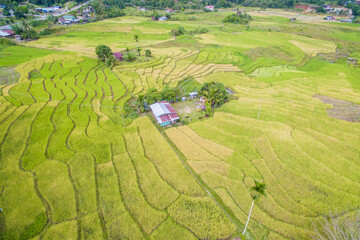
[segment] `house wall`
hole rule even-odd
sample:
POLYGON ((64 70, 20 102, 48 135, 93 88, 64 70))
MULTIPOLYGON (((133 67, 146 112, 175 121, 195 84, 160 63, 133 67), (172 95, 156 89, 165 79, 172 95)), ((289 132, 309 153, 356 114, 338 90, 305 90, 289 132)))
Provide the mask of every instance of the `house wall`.
POLYGON ((166 126, 170 124, 170 121, 166 121, 168 122, 164 122, 159 125, 163 126, 166 126))

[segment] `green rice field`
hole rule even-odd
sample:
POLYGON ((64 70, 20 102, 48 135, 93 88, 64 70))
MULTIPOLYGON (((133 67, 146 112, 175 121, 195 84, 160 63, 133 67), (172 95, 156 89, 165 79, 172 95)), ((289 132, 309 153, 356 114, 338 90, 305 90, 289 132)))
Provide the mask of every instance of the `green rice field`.
POLYGON ((360 105, 360 67, 347 62, 347 56, 360 56, 359 29, 342 24, 324 24, 301 21, 292 23, 285 17, 270 17, 263 15, 256 9, 248 9, 254 20, 247 26, 221 22, 232 10, 209 13, 193 13, 195 20, 185 20, 186 13, 176 13, 182 21, 155 22, 145 17, 128 16, 69 27, 63 32, 16 46, 3 48, 0 52, 0 66, 15 69, 19 76, 17 82, 0 85, 0 206, 0 240, 27 239, 232 239, 240 236, 245 225, 252 200, 249 191, 254 179, 266 182, 268 195, 255 203, 245 239, 311 239, 315 232, 314 226, 332 214, 339 218, 353 214, 360 206, 360 112, 355 110, 345 119, 339 119, 336 111, 330 116, 329 111, 336 109, 333 105, 322 101, 321 96, 360 105), (133 119, 126 117, 124 109, 126 102, 151 88, 176 87, 184 78, 192 76, 199 83, 214 81, 221 82, 235 93, 229 102, 214 110, 214 116, 191 122, 187 125, 160 129, 148 115, 133 119), (95 47, 99 44, 109 45, 114 52, 135 47, 134 34, 139 34, 139 45, 144 49, 151 49, 153 57, 149 61, 128 63, 120 61, 114 68, 109 68, 95 58, 95 47), (200 26, 208 28, 209 33, 179 36, 175 39, 168 33, 180 24, 187 30, 193 30, 200 26))

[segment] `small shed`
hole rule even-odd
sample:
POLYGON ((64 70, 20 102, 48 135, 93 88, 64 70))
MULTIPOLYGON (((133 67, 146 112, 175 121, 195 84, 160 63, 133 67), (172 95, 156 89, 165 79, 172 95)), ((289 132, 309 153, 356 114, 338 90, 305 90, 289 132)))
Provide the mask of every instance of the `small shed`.
POLYGON ((205 9, 207 9, 211 11, 214 11, 215 9, 213 5, 212 5, 205 6, 205 9))
POLYGON ((119 52, 115 52, 114 54, 113 52, 114 57, 120 61, 124 60, 123 59, 123 53, 119 52))
POLYGON ((166 21, 167 19, 167 17, 161 17, 157 20, 162 21, 166 21))
POLYGON ((186 97, 182 97, 181 100, 183 102, 185 102, 187 100, 186 97))
POLYGON ((191 99, 194 99, 198 97, 198 92, 190 92, 189 95, 191 99))

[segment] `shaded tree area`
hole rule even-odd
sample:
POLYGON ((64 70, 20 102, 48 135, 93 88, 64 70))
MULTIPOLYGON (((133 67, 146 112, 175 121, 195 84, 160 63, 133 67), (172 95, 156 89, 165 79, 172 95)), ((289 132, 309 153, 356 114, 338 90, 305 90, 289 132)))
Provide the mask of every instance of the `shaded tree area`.
POLYGON ((94 11, 97 16, 97 19, 102 19, 116 17, 123 16, 126 14, 122 11, 126 6, 124 1, 120 0, 100 0, 96 1, 93 1, 91 4, 94 11))
POLYGON ((161 101, 176 102, 178 98, 180 98, 181 94, 182 94, 180 90, 177 88, 171 88, 167 86, 161 91, 155 88, 149 88, 145 94, 139 94, 137 98, 130 99, 125 105, 124 108, 125 112, 125 116, 128 118, 134 119, 138 117, 140 113, 142 113, 148 110, 149 110, 148 106, 154 103, 161 101))
POLYGON ((18 24, 12 25, 12 28, 15 33, 15 34, 20 35, 23 39, 30 40, 38 39, 39 37, 39 35, 35 29, 27 22, 23 20, 21 23, 22 24, 18 24))
POLYGON ((205 97, 206 97, 208 103, 209 102, 211 106, 212 107, 216 107, 220 106, 228 100, 228 95, 225 86, 221 83, 213 81, 211 82, 207 82, 203 84, 200 90, 199 94, 205 97))
POLYGON ((114 65, 116 59, 115 58, 113 55, 112 51, 109 46, 103 45, 98 45, 95 50, 95 52, 97 55, 99 60, 104 62, 108 67, 110 67, 114 65))
POLYGON ((252 20, 251 16, 247 14, 233 14, 226 16, 223 20, 223 22, 239 24, 245 24, 249 23, 250 20, 252 20))

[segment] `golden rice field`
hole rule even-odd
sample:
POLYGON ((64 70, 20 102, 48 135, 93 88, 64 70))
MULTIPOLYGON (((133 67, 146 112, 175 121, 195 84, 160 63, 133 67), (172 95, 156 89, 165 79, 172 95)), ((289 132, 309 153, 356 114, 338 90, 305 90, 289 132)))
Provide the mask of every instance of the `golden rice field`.
POLYGON ((19 76, 18 83, 0 85, 0 209, 0 239, 193 239, 233 239, 241 235, 251 203, 249 189, 255 179, 266 183, 268 196, 256 202, 245 239, 311 239, 315 232, 314 225, 332 214, 339 218, 353 214, 360 205, 360 122, 350 122, 331 117, 326 112, 334 107, 313 96, 325 96, 360 105, 360 69, 337 57, 338 51, 348 51, 351 57, 360 53, 360 44, 352 40, 355 35, 348 26, 305 23, 289 23, 288 19, 257 13, 249 27, 221 23, 222 19, 229 11, 198 13, 195 21, 153 22, 142 17, 128 16, 68 28, 65 32, 27 43, 23 46, 0 51, 1 65, 14 67, 19 76), (124 105, 130 99, 144 93, 151 88, 175 87, 189 75, 201 83, 212 81, 221 82, 235 92, 230 101, 215 109, 213 117, 195 121, 183 126, 162 129, 156 126, 149 114, 133 120, 125 116, 124 105), (139 33, 141 48, 152 50, 153 56, 148 62, 120 63, 110 69, 94 57, 94 47, 101 42, 110 45, 114 51, 135 45, 133 38, 134 33, 139 33), (179 37, 173 40, 168 34, 173 27, 181 24, 188 30, 201 25, 210 29, 207 34, 179 37), (24 46, 38 47, 47 49, 28 48, 24 46))

